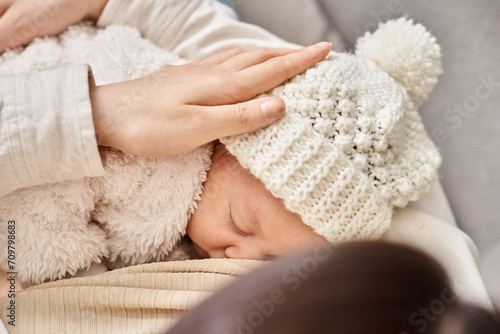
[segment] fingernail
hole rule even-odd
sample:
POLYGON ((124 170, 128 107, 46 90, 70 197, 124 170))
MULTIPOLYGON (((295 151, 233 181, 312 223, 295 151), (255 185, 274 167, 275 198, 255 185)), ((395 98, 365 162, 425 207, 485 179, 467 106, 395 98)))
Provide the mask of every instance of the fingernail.
POLYGON ((322 48, 328 46, 331 50, 332 44, 331 42, 320 42, 312 46, 322 48))
POLYGON ((285 110, 285 106, 284 102, 280 99, 275 98, 273 99, 269 99, 261 103, 260 107, 266 118, 271 119, 279 117, 284 114, 285 110))

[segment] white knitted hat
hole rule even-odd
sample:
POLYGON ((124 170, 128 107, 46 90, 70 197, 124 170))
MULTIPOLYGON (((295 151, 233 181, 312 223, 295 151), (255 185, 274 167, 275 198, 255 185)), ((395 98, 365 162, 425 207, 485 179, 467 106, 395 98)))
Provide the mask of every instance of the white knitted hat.
POLYGON ((426 133, 417 110, 433 88, 441 71, 440 50, 433 37, 421 26, 403 18, 380 25, 375 34, 368 33, 358 40, 356 54, 330 53, 326 60, 261 96, 280 96, 287 104, 287 114, 277 123, 257 132, 220 139, 231 153, 236 156, 240 163, 264 183, 267 189, 275 196, 282 199, 289 210, 300 215, 303 221, 331 242, 349 240, 379 238, 389 227, 393 206, 403 207, 410 201, 416 200, 435 177, 440 163, 439 153, 426 133))

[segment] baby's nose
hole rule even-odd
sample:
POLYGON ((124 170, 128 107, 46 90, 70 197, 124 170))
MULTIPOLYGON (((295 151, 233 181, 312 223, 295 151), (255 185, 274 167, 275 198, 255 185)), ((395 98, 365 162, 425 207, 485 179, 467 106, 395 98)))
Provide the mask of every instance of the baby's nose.
POLYGON ((267 254, 260 248, 255 246, 243 245, 232 246, 226 247, 225 252, 225 257, 235 259, 247 259, 262 260, 266 258, 267 254))

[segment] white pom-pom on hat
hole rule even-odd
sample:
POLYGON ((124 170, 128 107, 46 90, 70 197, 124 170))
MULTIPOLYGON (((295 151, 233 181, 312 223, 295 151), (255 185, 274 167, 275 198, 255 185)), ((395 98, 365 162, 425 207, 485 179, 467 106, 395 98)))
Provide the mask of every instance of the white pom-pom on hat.
POLYGON ((357 40, 356 55, 374 62, 386 72, 397 82, 403 86, 417 107, 425 101, 437 82, 438 76, 442 73, 440 48, 435 39, 421 24, 414 24, 412 20, 402 18, 380 24, 378 29, 372 33, 368 32, 357 40))

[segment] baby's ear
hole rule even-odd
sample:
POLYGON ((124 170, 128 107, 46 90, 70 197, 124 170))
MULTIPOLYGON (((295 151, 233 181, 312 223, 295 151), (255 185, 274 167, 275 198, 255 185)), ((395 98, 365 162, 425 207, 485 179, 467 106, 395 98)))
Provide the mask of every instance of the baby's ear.
POLYGON ((356 55, 374 62, 385 71, 396 81, 403 86, 417 107, 425 101, 437 82, 437 77, 442 73, 440 48, 437 44, 435 38, 423 26, 405 18, 400 18, 380 25, 374 33, 367 33, 357 41, 356 55))

